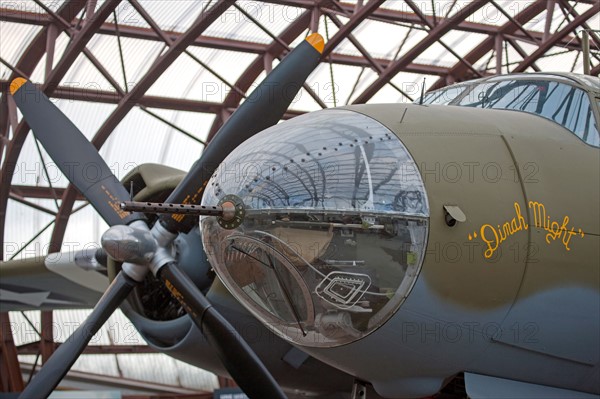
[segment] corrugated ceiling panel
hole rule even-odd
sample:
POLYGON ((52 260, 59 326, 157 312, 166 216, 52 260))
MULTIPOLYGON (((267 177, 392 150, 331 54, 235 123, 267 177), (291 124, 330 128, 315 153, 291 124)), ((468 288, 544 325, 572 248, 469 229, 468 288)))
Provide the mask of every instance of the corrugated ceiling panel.
MULTIPOLYGON (((45 255, 47 252, 52 228, 47 229, 30 243, 29 242, 49 224, 54 220, 53 216, 49 214, 37 211, 30 207, 13 200, 9 198, 7 206, 7 211, 5 233, 5 238, 3 243, 6 259, 23 259, 45 255)), ((43 206, 51 210, 56 211, 53 200, 31 199, 30 202, 43 206)))
MULTIPOLYGON (((210 3, 214 4, 216 2, 209 2, 204 0, 200 1, 169 1, 141 0, 140 3, 143 8, 158 25, 161 29, 170 31, 183 32, 188 29, 195 20, 200 14, 203 8, 210 3)), ((139 14, 128 11, 131 18, 141 18, 135 16, 139 14)))
POLYGON ((408 37, 404 37, 399 42, 398 47, 404 40, 404 44, 401 49, 400 53, 398 53, 396 59, 401 58, 405 54, 411 49, 427 37, 427 31, 420 29, 415 28, 407 32, 408 37))
POLYGON ((193 61, 197 68, 201 73, 197 78, 186 83, 186 90, 183 94, 183 98, 189 98, 213 102, 222 102, 231 89, 229 85, 234 85, 240 76, 252 62, 256 59, 257 55, 238 52, 208 49, 195 47, 188 49, 192 54, 225 79, 228 84, 225 83, 200 65, 193 61))
POLYGON ((271 4, 248 1, 245 2, 238 2, 238 5, 243 8, 247 12, 251 12, 246 8, 252 5, 256 8, 261 8, 252 16, 256 19, 272 33, 276 36, 279 36, 289 25, 293 23, 308 10, 302 8, 285 5, 271 4))
MULTIPOLYGON (((335 95, 338 106, 346 105, 354 84, 361 73, 362 68, 358 67, 341 65, 333 65, 333 87, 335 90, 335 95)), ((330 68, 330 64, 321 64, 311 76, 308 81, 309 85, 319 96, 328 107, 334 106, 330 68)), ((294 102, 293 109, 300 109, 294 102)), ((315 103, 316 109, 321 108, 315 103)))
MULTIPOLYGON (((2 38, 0 41, 0 56, 14 67, 33 39, 41 29, 40 27, 28 25, 5 22, 0 22, 0 37, 2 38)), ((10 69, 2 63, 0 63, 0 77, 7 80, 11 73, 10 69)))
MULTIPOLYGON (((363 21, 354 32, 355 37, 370 54, 372 56, 376 58, 392 58, 397 51, 400 45, 408 33, 409 29, 403 26, 390 24, 377 21, 363 21), (384 35, 385 40, 381 40, 384 35)), ((359 53, 355 55, 361 55, 359 53)))
POLYGON ((269 43, 273 41, 270 35, 278 36, 281 32, 297 19, 305 10, 301 8, 256 2, 246 1, 248 2, 238 2, 237 5, 242 11, 233 6, 228 8, 204 33, 205 35, 260 43, 269 43), (254 18, 262 27, 258 26, 253 20, 254 18), (265 29, 270 33, 265 33, 265 29))
MULTIPOLYGON (((452 30, 442 36, 441 41, 451 48, 455 52, 460 56, 464 57, 484 40, 487 38, 487 35, 469 32, 464 32, 452 30)), ((456 62, 456 58, 452 55, 452 62, 456 62)))
POLYGON ((370 99, 366 102, 369 104, 387 103, 394 102, 401 102, 404 97, 394 88, 390 85, 386 84, 370 99))
MULTIPOLYGON (((226 38, 252 42, 267 43, 271 41, 269 35, 259 28, 252 20, 237 9, 232 6, 225 11, 222 16, 213 22, 205 32, 206 35, 210 36, 226 38)), ((262 9, 257 3, 252 2, 245 4, 240 4, 241 8, 253 18, 257 17, 262 18, 262 9)))
MULTIPOLYGON (((63 240, 61 252, 70 252, 83 249, 94 248, 99 248, 101 236, 109 227, 91 205, 87 205, 70 216, 63 240)), ((80 201, 76 201, 72 209, 77 209, 86 203, 80 201)))
MULTIPOLYGON (((166 45, 161 42, 151 41, 121 37, 121 43, 126 73, 129 87, 133 86, 137 82, 143 78, 144 74, 151 66, 162 50, 166 45)), ((115 80, 124 88, 124 84, 120 54, 118 48, 118 40, 116 36, 100 35, 95 35, 87 46, 94 55, 115 80)))
POLYGON ((108 17, 105 22, 113 24, 115 23, 121 26, 125 25, 130 26, 134 26, 144 28, 150 28, 150 26, 144 19, 130 3, 126 1, 122 1, 108 17))
MULTIPOLYGON (((154 95, 221 103, 230 90, 229 86, 221 81, 213 74, 184 53, 157 79, 148 91, 147 95, 154 95)), ((235 84, 239 76, 254 59, 256 55, 202 48, 190 48, 189 51, 195 56, 224 78, 230 84, 235 84)))
MULTIPOLYGON (((164 150, 160 157, 155 162, 162 163, 187 171, 191 166, 200 156, 204 146, 179 132, 166 126, 162 129, 167 138, 164 144, 164 150)), ((173 111, 152 109, 152 111, 179 127, 192 134, 201 140, 205 140, 215 117, 213 114, 208 114, 196 112, 191 112, 173 111)))
MULTIPOLYGON (((89 59, 82 53, 77 58, 61 81, 61 86, 71 87, 88 88, 105 91, 115 91, 114 87, 107 80, 95 67, 89 59)), ((114 76, 118 82, 120 80, 118 76, 114 76)), ((42 63, 37 66, 39 68, 42 63)))
MULTIPOLYGON (((189 138, 185 137, 186 145, 181 148, 174 148, 168 145, 170 141, 169 137, 174 134, 182 134, 138 108, 133 108, 117 127, 106 143, 101 152, 109 165, 117 165, 119 170, 129 170, 133 167, 148 162, 156 162, 161 159, 165 151, 175 151, 178 155, 177 157, 165 156, 165 163, 169 166, 181 169, 187 170, 197 158, 203 147, 198 143, 189 138)), ((198 129, 203 129, 203 126, 198 126, 198 129)))
POLYGON ((366 88, 376 80, 378 76, 376 72, 371 69, 367 68, 363 73, 360 78, 358 82, 350 99, 350 103, 352 103, 356 97, 362 93, 366 88))
MULTIPOLYGON (((17 2, 9 2, 7 1, 3 7, 16 9, 28 12, 41 13, 46 13, 43 8, 39 5, 33 0, 20 0, 17 2)), ((64 4, 65 0, 42 0, 41 3, 42 3, 53 11, 56 11, 64 4)))
POLYGON ((568 52, 560 51, 561 52, 555 51, 548 53, 552 54, 553 53, 557 55, 545 57, 535 62, 542 70, 547 71, 551 71, 555 70, 557 65, 564 65, 568 69, 573 67, 577 70, 583 70, 583 57, 577 57, 577 52, 573 51, 568 52))

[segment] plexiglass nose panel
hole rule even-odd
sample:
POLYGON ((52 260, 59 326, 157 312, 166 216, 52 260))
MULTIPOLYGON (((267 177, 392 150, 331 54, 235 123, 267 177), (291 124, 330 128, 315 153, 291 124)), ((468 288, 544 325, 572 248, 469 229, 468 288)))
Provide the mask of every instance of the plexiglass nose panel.
POLYGON ((421 178, 410 155, 399 139, 382 124, 366 116, 349 110, 328 110, 309 114, 275 126, 248 140, 230 154, 209 182, 202 205, 216 205, 224 196, 232 194, 241 198, 246 208, 244 222, 235 229, 223 229, 214 217, 202 217, 201 224, 204 244, 212 264, 227 287, 250 311, 284 338, 298 344, 310 346, 336 346, 356 340, 375 330, 397 310, 413 285, 421 265, 427 234, 428 202, 421 178))

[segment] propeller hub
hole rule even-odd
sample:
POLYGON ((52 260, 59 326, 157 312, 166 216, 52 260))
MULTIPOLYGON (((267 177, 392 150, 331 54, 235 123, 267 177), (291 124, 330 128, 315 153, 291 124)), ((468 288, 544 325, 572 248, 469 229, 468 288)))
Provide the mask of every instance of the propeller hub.
POLYGON ((149 231, 136 228, 124 225, 115 225, 108 229, 103 235, 101 239, 102 246, 111 257, 120 262, 126 262, 138 264, 146 264, 152 260, 157 248, 157 242, 149 231))

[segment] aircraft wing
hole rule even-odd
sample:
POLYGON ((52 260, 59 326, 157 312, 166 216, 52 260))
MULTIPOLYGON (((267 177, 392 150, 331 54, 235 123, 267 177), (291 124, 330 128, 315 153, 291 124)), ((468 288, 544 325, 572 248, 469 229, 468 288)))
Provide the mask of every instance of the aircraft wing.
POLYGON ((108 277, 96 269, 83 267, 75 263, 81 260, 78 253, 57 253, 49 255, 26 259, 0 262, 0 311, 41 310, 85 308, 93 308, 109 284, 108 277), (73 259, 74 255, 78 259, 73 259))

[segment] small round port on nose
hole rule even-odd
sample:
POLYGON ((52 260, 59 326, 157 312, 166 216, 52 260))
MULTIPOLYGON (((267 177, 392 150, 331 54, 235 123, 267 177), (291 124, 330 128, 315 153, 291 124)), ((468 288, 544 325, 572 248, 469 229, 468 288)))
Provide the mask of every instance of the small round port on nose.
POLYGON ((457 222, 466 222, 466 217, 464 213, 459 206, 455 205, 444 205, 444 209, 445 221, 448 226, 451 227, 455 226, 457 222))
POLYGON ((445 219, 446 223, 449 227, 453 227, 457 223, 456 219, 455 219, 448 213, 445 214, 445 219))

